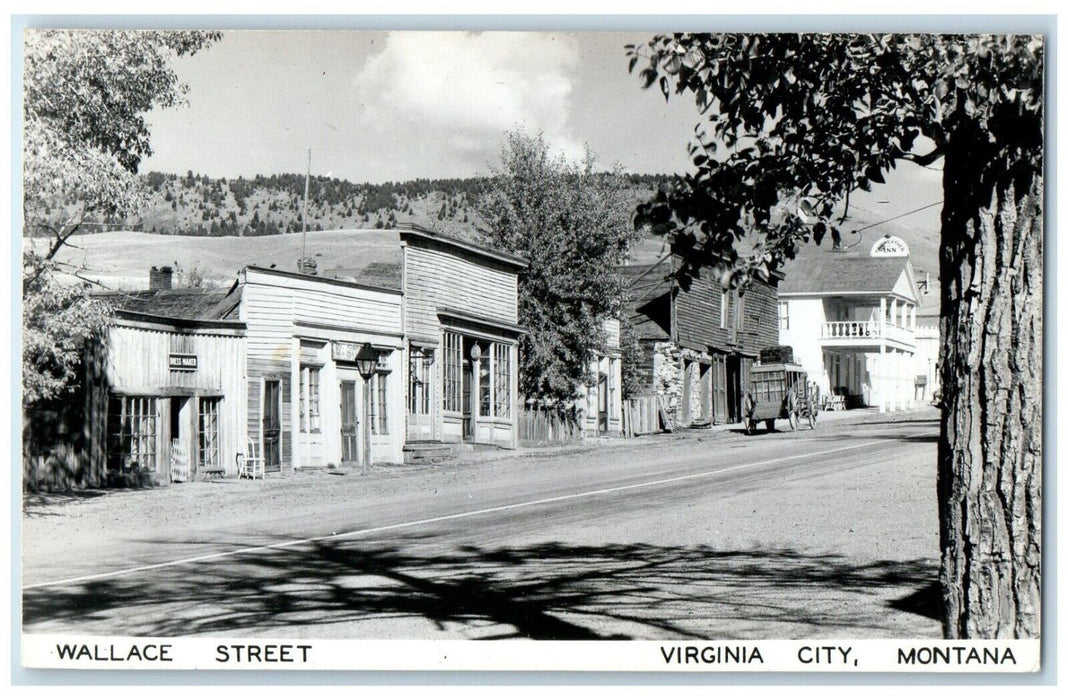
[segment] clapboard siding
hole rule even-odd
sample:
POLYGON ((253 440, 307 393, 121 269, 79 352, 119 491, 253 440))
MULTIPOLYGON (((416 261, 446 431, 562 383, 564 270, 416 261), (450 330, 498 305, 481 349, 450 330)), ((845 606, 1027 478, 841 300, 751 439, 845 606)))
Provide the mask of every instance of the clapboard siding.
POLYGON ((778 296, 776 287, 763 282, 756 282, 747 289, 744 296, 745 321, 744 332, 740 335, 742 342, 742 351, 751 355, 758 355, 760 350, 778 344, 778 296))
MULTIPOLYGON (((249 434, 261 449, 263 380, 270 379, 280 381, 281 407, 281 459, 283 468, 295 467, 295 447, 301 435, 296 424, 298 399, 296 395, 300 365, 297 335, 322 334, 322 344, 332 337, 352 341, 386 343, 400 347, 402 295, 398 292, 332 280, 246 267, 243 277, 240 317, 247 325, 248 379, 245 389, 248 406, 247 427, 249 434)), ((321 385, 321 400, 331 402, 321 406, 325 432, 336 433, 339 426, 326 423, 336 418, 336 375, 324 370, 323 381, 330 377, 330 386, 321 385)), ((397 359, 392 359, 394 379, 391 383, 391 423, 402 424, 404 400, 401 363, 397 352, 397 359)), ((393 452, 382 449, 382 454, 400 453, 403 433, 399 433, 394 445, 387 445, 393 452)))
POLYGON ((603 323, 603 328, 606 334, 606 346, 610 349, 619 349, 620 345, 620 323, 618 319, 607 318, 603 323))
MULTIPOLYGON (((225 475, 234 476, 237 472, 236 456, 245 441, 245 428, 242 417, 246 414, 246 393, 243 385, 246 374, 246 338, 233 332, 214 332, 209 329, 186 330, 168 329, 164 325, 125 324, 118 320, 109 327, 105 370, 106 392, 117 395, 140 395, 155 396, 186 395, 196 397, 221 397, 219 420, 220 459, 225 475), (172 371, 168 365, 171 352, 194 354, 197 358, 196 371, 172 371)), ((161 464, 158 471, 161 479, 166 480, 167 465, 161 464)), ((103 451, 96 451, 94 459, 103 459, 103 451)))
POLYGON ((705 268, 701 277, 692 279, 688 289, 677 289, 675 299, 676 338, 680 346, 702 352, 712 348, 720 350, 737 350, 747 354, 757 354, 760 349, 777 344, 778 332, 777 290, 775 285, 755 280, 740 296, 737 290, 731 290, 725 295, 728 305, 725 328, 721 327, 722 316, 723 290, 718 280, 718 275, 705 268))
POLYGON ((516 322, 518 312, 517 275, 515 269, 485 259, 471 260, 469 254, 428 240, 412 239, 406 244, 404 254, 404 270, 406 331, 417 338, 437 338, 440 330, 437 315, 438 309, 445 308, 511 324, 516 322))
POLYGON ((683 347, 705 352, 708 347, 725 348, 731 344, 730 328, 720 328, 721 320, 722 288, 716 276, 703 269, 704 274, 691 280, 688 289, 676 288, 675 304, 676 340, 683 347))

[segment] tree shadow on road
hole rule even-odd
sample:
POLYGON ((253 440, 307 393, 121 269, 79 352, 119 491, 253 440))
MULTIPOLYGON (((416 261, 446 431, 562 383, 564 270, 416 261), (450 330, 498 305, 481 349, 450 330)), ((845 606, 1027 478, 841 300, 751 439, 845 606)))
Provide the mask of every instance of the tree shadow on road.
POLYGON ((933 560, 877 561, 859 565, 839 556, 804 554, 790 550, 728 551, 705 547, 668 547, 639 544, 583 546, 552 542, 522 547, 488 548, 474 546, 440 547, 411 537, 383 543, 321 541, 297 547, 252 551, 221 559, 64 586, 29 589, 22 594, 25 631, 167 636, 229 633, 295 635, 306 625, 341 625, 333 636, 344 633, 346 622, 377 622, 379 631, 396 622, 431 624, 449 636, 489 639, 511 637, 547 640, 728 638, 794 638, 828 636, 908 637, 937 635, 938 631, 925 617, 891 606, 903 596, 937 579, 937 564, 933 560))

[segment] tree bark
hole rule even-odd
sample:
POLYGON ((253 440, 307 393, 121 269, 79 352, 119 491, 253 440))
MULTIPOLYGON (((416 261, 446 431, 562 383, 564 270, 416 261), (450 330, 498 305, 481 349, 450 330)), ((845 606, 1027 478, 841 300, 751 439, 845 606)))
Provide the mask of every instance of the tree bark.
POLYGON ((1041 162, 1017 163, 998 168, 999 158, 983 158, 985 145, 962 129, 962 136, 946 151, 940 263, 942 316, 941 381, 943 396, 942 428, 938 452, 938 479, 942 562, 941 579, 945 609, 944 633, 947 638, 1034 638, 1040 636, 1041 544, 1043 243, 1041 162))

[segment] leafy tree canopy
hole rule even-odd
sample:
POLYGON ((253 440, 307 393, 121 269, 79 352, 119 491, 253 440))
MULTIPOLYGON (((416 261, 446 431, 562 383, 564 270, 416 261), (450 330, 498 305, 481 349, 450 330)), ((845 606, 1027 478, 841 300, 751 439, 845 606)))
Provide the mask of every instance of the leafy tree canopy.
POLYGON ((657 86, 665 97, 689 93, 703 116, 690 149, 695 170, 639 211, 638 223, 661 233, 674 233, 690 264, 680 272, 688 275, 702 261, 726 256, 735 266, 735 285, 754 273, 765 275, 794 256, 798 243, 838 236, 831 212, 852 190, 883 182, 884 173, 902 159, 928 165, 945 154, 961 129, 983 133, 982 148, 970 158, 976 181, 971 194, 988 202, 993 182, 979 182, 979 172, 1004 181, 1022 178, 1015 191, 1025 191, 1042 155, 1042 39, 1034 36, 994 36, 799 34, 722 35, 681 33, 654 37, 647 45, 627 47, 631 72, 637 70, 644 87, 657 86), (753 231, 761 235, 754 250, 737 252, 735 244, 753 231), (802 199, 813 208, 816 221, 806 221, 797 209, 802 199))
POLYGON ((624 179, 617 173, 595 172, 593 155, 589 153, 578 163, 553 155, 541 134, 508 133, 500 167, 479 204, 480 213, 489 230, 483 235, 486 243, 528 258, 530 265, 519 277, 519 320, 528 330, 521 344, 520 391, 530 398, 561 405, 578 397, 580 385, 589 380, 589 363, 603 347, 602 321, 618 311, 621 298, 616 266, 622 262, 637 233, 631 224, 624 179))
POLYGON ((169 63, 176 57, 192 54, 218 38, 218 34, 199 32, 33 30, 25 33, 24 84, 23 199, 24 227, 48 236, 47 247, 27 246, 23 256, 23 397, 26 404, 57 396, 70 387, 76 372, 81 339, 101 330, 107 312, 80 288, 63 288, 55 283, 55 255, 91 213, 120 217, 137 208, 143 187, 136 173, 142 159, 151 154, 146 114, 152 109, 179 105, 184 91, 169 63), (79 202, 78 212, 61 220, 50 219, 51 205, 72 200, 79 202))

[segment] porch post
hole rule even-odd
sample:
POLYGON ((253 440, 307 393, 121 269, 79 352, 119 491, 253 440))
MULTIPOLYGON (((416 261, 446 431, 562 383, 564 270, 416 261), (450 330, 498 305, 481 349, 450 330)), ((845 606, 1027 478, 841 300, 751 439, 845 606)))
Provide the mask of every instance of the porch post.
MULTIPOLYGON (((887 408, 886 364, 887 364, 886 348, 885 344, 880 344, 880 353, 878 363, 878 369, 874 384, 878 387, 879 405, 880 414, 886 412, 887 408)), ((885 306, 885 298, 883 301, 885 306)))
POLYGON ((885 331, 887 311, 886 297, 880 297, 879 333, 880 337, 885 337, 885 331))

